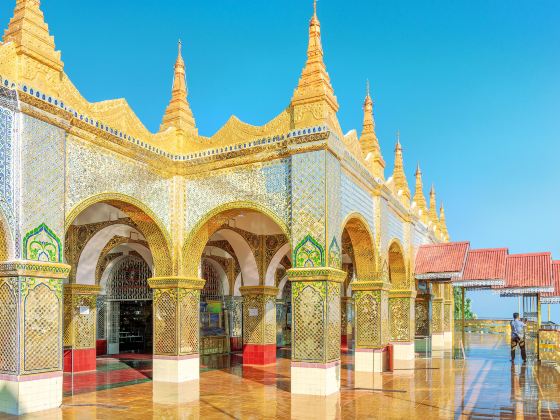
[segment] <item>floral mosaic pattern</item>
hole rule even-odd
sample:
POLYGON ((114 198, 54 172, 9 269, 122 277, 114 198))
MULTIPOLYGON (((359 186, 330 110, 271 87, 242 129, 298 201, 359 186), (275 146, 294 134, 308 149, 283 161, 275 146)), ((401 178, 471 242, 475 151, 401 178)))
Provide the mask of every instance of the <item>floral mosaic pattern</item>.
POLYGON ((310 235, 307 235, 296 247, 294 251, 294 255, 295 267, 319 267, 324 265, 324 251, 320 244, 310 235))
POLYGON ((62 262, 62 250, 61 241, 47 225, 43 223, 39 226, 26 234, 23 241, 23 258, 35 261, 50 262, 62 262))

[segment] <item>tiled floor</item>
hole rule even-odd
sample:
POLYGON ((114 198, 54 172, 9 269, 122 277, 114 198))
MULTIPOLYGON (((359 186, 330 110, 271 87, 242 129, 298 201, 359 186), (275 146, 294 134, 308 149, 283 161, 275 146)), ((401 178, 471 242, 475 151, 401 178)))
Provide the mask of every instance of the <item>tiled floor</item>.
MULTIPOLYGON (((414 368, 376 375, 356 375, 353 371, 353 358, 351 354, 342 355, 342 391, 329 399, 290 395, 290 372, 289 351, 280 351, 277 365, 262 367, 241 366, 239 358, 211 358, 203 362, 200 383, 179 386, 154 384, 149 379, 151 374, 149 363, 144 360, 99 360, 105 370, 85 379, 74 379, 81 393, 65 396, 62 409, 26 416, 33 419, 66 418, 73 419, 116 418, 120 420, 152 418, 250 419, 271 418, 382 418, 386 419, 419 418, 424 420, 442 418, 560 418, 560 373, 553 367, 509 362, 508 347, 504 337, 498 336, 467 335, 467 360, 453 360, 447 356, 430 360, 417 358, 414 368), (112 382, 115 387, 103 389, 103 380, 112 382), (127 387, 129 381, 141 382, 127 387), (89 393, 87 386, 98 391, 89 393)), ((70 390, 65 383, 65 392, 70 390)))

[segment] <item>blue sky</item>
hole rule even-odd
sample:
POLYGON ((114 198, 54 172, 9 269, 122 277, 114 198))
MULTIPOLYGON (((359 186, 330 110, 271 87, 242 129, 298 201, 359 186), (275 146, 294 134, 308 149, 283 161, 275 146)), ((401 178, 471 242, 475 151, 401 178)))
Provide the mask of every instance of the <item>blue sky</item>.
MULTIPOLYGON (((413 171, 418 160, 422 166, 426 188, 434 181, 439 200, 443 199, 452 240, 470 240, 472 247, 509 247, 512 253, 550 250, 555 258, 560 258, 560 181, 558 160, 560 149, 560 1, 506 1, 468 0, 460 1, 353 1, 319 0, 318 5, 327 67, 340 104, 339 118, 344 131, 360 127, 366 78, 370 79, 374 99, 377 131, 388 167, 387 176, 392 172, 395 131, 400 129, 409 184, 413 186, 413 171)), ((42 6, 69 76, 90 102, 124 96, 150 130, 156 131, 170 95, 172 71, 179 36, 183 41, 191 105, 201 134, 210 136, 233 114, 251 124, 263 124, 287 106, 305 60, 308 21, 312 10, 312 0, 281 0, 152 1, 132 0, 79 2, 67 0, 43 0, 42 6)), ((474 296, 474 310, 481 316, 508 316, 517 306, 516 299, 503 299, 477 292, 474 296)), ((15 0, 5 1, 0 9, 0 26, 6 28, 15 0)), ((560 308, 553 308, 553 318, 560 322, 560 308)))

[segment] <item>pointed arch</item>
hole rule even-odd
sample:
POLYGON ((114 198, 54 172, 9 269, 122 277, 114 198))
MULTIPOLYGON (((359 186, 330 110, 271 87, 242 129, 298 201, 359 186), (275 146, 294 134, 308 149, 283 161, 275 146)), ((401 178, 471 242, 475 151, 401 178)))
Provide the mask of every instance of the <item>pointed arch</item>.
POLYGON ((169 233, 157 215, 146 205, 140 201, 130 196, 119 193, 108 192, 95 195, 88 198, 79 203, 70 210, 65 219, 65 230, 66 232, 78 215, 91 206, 98 203, 103 203, 108 204, 118 209, 127 215, 138 227, 143 236, 145 237, 153 256, 154 264, 154 275, 160 276, 165 275, 171 275, 173 271, 172 246, 171 238, 169 233))
POLYGON ((366 220, 360 213, 352 213, 347 216, 343 222, 341 231, 345 230, 348 234, 353 248, 356 278, 361 281, 366 280, 378 280, 378 268, 374 238, 366 220))
POLYGON ((389 276, 390 281, 394 289, 401 290, 408 290, 410 287, 406 267, 406 260, 403 246, 398 239, 393 239, 389 244, 387 257, 389 276))

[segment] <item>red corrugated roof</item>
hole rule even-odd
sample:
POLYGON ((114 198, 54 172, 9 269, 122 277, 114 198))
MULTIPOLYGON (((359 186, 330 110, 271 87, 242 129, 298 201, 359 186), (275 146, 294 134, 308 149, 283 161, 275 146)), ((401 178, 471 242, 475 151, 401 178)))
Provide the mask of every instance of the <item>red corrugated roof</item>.
POLYGON ((468 253, 461 281, 483 280, 505 280, 506 258, 508 252, 508 248, 496 248, 494 249, 485 249, 469 250, 468 253))
POLYGON ((465 261, 466 254, 470 245, 470 242, 452 242, 448 243, 423 245, 419 248, 416 258, 415 265, 415 274, 420 275, 434 273, 457 273, 462 271, 465 261))
POLYGON ((544 297, 560 297, 560 261, 556 260, 558 261, 552 261, 552 273, 554 289, 554 292, 544 293, 541 295, 544 297))
POLYGON ((519 288, 552 287, 552 275, 551 252, 544 252, 542 253, 520 254, 508 255, 506 259, 506 280, 504 288, 519 288))

